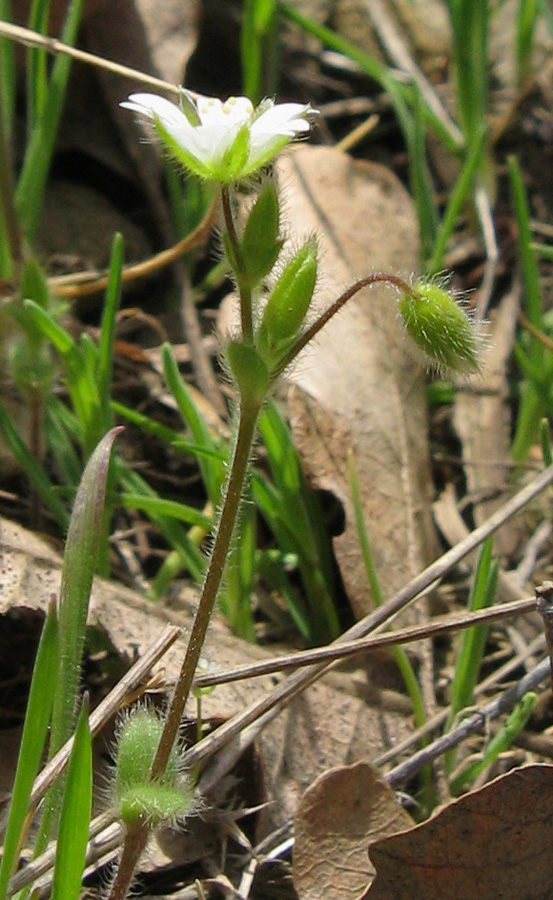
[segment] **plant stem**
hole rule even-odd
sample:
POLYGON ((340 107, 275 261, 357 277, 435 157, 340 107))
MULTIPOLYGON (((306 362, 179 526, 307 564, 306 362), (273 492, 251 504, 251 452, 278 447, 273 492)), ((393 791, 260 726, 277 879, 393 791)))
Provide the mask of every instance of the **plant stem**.
POLYGON ((253 345, 253 322, 251 289, 244 283, 245 269, 233 215, 229 187, 223 187, 221 191, 222 207, 228 239, 232 247, 233 259, 229 260, 234 271, 240 299, 240 306, 242 339, 253 345))
MULTIPOLYGON (((240 505, 260 408, 260 404, 240 408, 237 436, 224 501, 206 576, 181 669, 167 715, 163 732, 151 773, 152 779, 160 775, 165 769, 178 733, 186 703, 188 699, 221 582, 240 505)), ((125 897, 138 860, 145 847, 148 836, 148 827, 145 823, 140 829, 127 835, 118 872, 108 900, 121 900, 125 897)))

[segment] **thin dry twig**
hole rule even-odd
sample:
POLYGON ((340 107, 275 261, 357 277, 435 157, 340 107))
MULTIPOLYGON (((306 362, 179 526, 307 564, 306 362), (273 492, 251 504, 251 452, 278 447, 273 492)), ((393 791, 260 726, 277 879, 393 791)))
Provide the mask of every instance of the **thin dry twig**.
MULTIPOLYGON (((61 54, 70 57, 75 60, 112 73, 120 77, 129 78, 150 87, 178 95, 179 90, 177 86, 157 77, 148 75, 141 71, 112 61, 99 56, 67 45, 58 39, 43 35, 30 29, 0 20, 0 35, 24 46, 39 48, 53 55, 61 54)), ((195 96, 193 91, 189 92, 195 96)))
MULTIPOLYGON (((181 259, 183 255, 190 252, 203 244, 206 240, 215 223, 219 206, 219 197, 215 196, 200 224, 188 235, 172 246, 154 255, 148 259, 124 267, 121 276, 122 283, 127 283, 150 276, 181 259)), ((92 295, 105 289, 109 281, 109 271, 106 270, 100 274, 93 272, 82 272, 48 278, 49 288, 60 297, 68 297, 75 298, 92 295)))

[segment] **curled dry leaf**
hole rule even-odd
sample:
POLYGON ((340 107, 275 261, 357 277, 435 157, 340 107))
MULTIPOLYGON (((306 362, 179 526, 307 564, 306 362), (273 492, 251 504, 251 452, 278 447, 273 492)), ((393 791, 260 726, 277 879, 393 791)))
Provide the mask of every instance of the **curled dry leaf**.
POLYGON ((427 823, 371 844, 369 853, 377 874, 366 900, 397 900, 402 897, 411 900, 498 900, 549 900, 553 895, 553 873, 551 850, 553 843, 553 816, 551 812, 551 799, 553 788, 553 765, 531 765, 513 771, 450 804, 427 823))
MULTIPOLYGON (((360 550, 346 469, 348 448, 353 449, 369 536, 384 595, 388 596, 422 569, 434 555, 434 534, 429 511, 430 476, 425 393, 425 373, 397 319, 395 291, 380 284, 355 296, 341 313, 329 323, 292 372, 293 385, 289 399, 294 439, 313 484, 336 495, 345 507, 345 533, 335 540, 336 554, 353 610, 359 619, 373 609, 360 550)), ((286 200, 286 219, 295 235, 316 232, 320 237, 321 278, 316 297, 317 311, 322 311, 354 280, 381 269, 408 277, 417 267, 418 233, 412 201, 395 176, 380 165, 354 161, 336 149, 304 146, 286 156, 280 163, 280 177, 286 200)))
POLYGON ((374 868, 367 855, 367 843, 411 826, 413 821, 396 800, 394 793, 376 769, 367 763, 363 762, 350 766, 331 769, 315 780, 302 797, 294 823, 295 840, 293 866, 294 885, 301 900, 320 900, 323 896, 335 900, 352 900, 363 897, 375 874, 374 868))

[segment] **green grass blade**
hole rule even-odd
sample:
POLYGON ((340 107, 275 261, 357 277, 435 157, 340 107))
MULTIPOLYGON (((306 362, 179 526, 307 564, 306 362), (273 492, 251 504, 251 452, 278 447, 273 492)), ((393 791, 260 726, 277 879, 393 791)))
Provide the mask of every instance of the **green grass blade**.
POLYGON ((32 318, 34 324, 50 342, 60 357, 64 368, 66 383, 74 412, 79 422, 81 431, 80 437, 84 458, 88 459, 105 429, 101 414, 101 403, 96 380, 96 373, 98 358, 97 348, 84 336, 79 346, 72 337, 56 320, 52 314, 31 300, 25 300, 24 309, 32 318))
MULTIPOLYGON (((31 243, 38 226, 42 202, 67 86, 71 65, 71 58, 61 53, 54 63, 41 116, 33 130, 26 152, 16 191, 16 200, 20 225, 31 243)), ((71 46, 75 43, 83 6, 83 0, 72 0, 69 6, 61 39, 66 44, 71 46)))
POLYGON ((408 140, 408 148, 410 164, 410 183, 418 218, 421 243, 421 259, 426 262, 432 251, 438 226, 436 208, 432 187, 432 182, 426 155, 426 145, 422 98, 417 87, 413 86, 413 101, 414 111, 413 122, 409 129, 408 140))
POLYGON ((535 708, 538 697, 535 692, 527 692, 509 716, 505 725, 489 742, 481 759, 475 761, 450 782, 450 791, 453 796, 458 795, 465 785, 476 777, 493 763, 499 755, 507 750, 523 729, 535 708))
MULTIPOLYGON (((543 330, 543 313, 538 269, 534 253, 532 249, 532 237, 530 221, 530 215, 521 170, 516 158, 511 156, 508 160, 508 167, 512 197, 518 232, 518 244, 521 263, 527 317, 533 326, 539 330, 543 330)), ((536 356, 539 347, 536 347, 536 356)))
POLYGON ((488 46, 489 24, 489 0, 449 0, 448 5, 452 29, 455 58, 455 70, 457 93, 457 110, 462 129, 470 146, 473 138, 481 129, 487 113, 488 101, 488 46))
POLYGON ((451 193, 438 231, 435 240, 430 261, 427 268, 428 274, 433 276, 442 270, 444 257, 448 243, 456 227, 459 215, 464 205, 472 192, 476 175, 481 166, 483 153, 485 147, 486 129, 483 125, 479 134, 476 134, 471 142, 469 152, 464 162, 459 176, 451 193))
POLYGON ((80 429, 74 416, 65 404, 56 396, 52 394, 47 397, 44 413, 44 429, 45 443, 52 456, 54 466, 62 484, 66 487, 76 489, 82 474, 82 462, 75 448, 80 436, 80 429))
MULTIPOLYGON (((15 84, 16 80, 14 42, 6 38, 0 38, 0 131, 4 136, 7 148, 11 148, 15 108, 15 84)), ((13 22, 11 0, 0 0, 0 20, 6 22, 13 22)))
MULTIPOLYGON (((26 65, 27 79, 27 134, 29 139, 43 111, 46 98, 48 85, 47 68, 47 55, 45 49, 29 47, 27 51, 26 65)), ((50 5, 49 0, 33 0, 29 14, 28 25, 29 29, 43 35, 47 35, 50 12, 50 5)))
POLYGON ((531 65, 534 35, 538 14, 538 0, 519 0, 518 5, 516 25, 516 65, 518 88, 522 89, 531 76, 531 65))
POLYGON ((96 379, 98 396, 102 407, 103 428, 107 430, 112 425, 110 402, 113 362, 113 350, 115 334, 116 317, 120 305, 121 295, 121 275, 123 263, 123 237, 119 233, 114 236, 109 267, 109 278, 101 324, 98 351, 96 379))
POLYGON ((243 93, 256 104, 265 96, 272 96, 277 90, 276 75, 276 5, 275 0, 245 0, 242 11, 242 22, 240 40, 243 93))
POLYGON ((156 496, 147 496, 136 493, 123 493, 117 496, 117 502, 126 509, 141 510, 149 515, 164 516, 198 527, 208 533, 212 530, 213 521, 200 511, 188 505, 156 496))
POLYGON ((259 430, 264 443, 274 484, 270 484, 260 473, 254 473, 252 484, 255 499, 282 550, 297 555, 299 570, 310 609, 311 634, 308 640, 312 644, 324 643, 340 634, 340 626, 334 602, 334 579, 328 560, 331 554, 328 535, 322 525, 321 511, 314 515, 314 499, 305 484, 298 456, 289 431, 282 419, 275 404, 267 403, 259 422, 259 430))
POLYGON ((0 431, 7 445, 31 484, 39 495, 45 507, 54 519, 62 532, 66 531, 69 520, 68 512, 59 497, 55 488, 20 437, 19 432, 4 405, 0 401, 0 431))
MULTIPOLYGON (((487 625, 476 625, 466 630, 461 639, 451 691, 450 713, 445 727, 446 731, 450 729, 461 711, 472 704, 474 691, 478 678, 489 630, 487 625)), ((492 559, 493 541, 490 537, 482 546, 469 601, 469 611, 475 611, 489 607, 493 602, 496 593, 498 572, 498 561, 492 559)), ((455 758, 455 751, 450 751, 445 758, 446 770, 451 771, 455 758)))
POLYGON ((550 466, 553 462, 553 451, 551 441, 549 421, 546 417, 540 421, 540 442, 542 453, 544 467, 550 466))
POLYGON ((59 653, 59 638, 58 619, 54 601, 49 606, 36 657, 31 683, 17 766, 4 841, 2 861, 0 867, 0 900, 5 898, 9 881, 17 865, 24 835, 24 825, 27 815, 32 786, 39 769, 46 741, 57 677, 59 653))
MULTIPOLYGON (((514 438, 511 449, 512 458, 517 462, 523 462, 535 440, 541 418, 545 415, 553 385, 553 356, 545 350, 538 340, 532 338, 527 355, 528 371, 529 375, 527 384, 523 386, 514 438), (530 372, 532 366, 537 374, 533 380, 530 372)), ((511 156, 508 160, 508 166, 513 202, 519 237, 519 250, 527 318, 538 331, 544 331, 543 311, 538 268, 531 240, 530 216, 520 168, 515 158, 511 156)), ((519 362, 520 356, 517 352, 516 357, 519 362)))
POLYGON ((92 744, 88 721, 88 697, 85 695, 75 730, 74 743, 69 760, 63 800, 61 808, 52 889, 52 900, 79 900, 82 878, 84 869, 92 806, 92 744))
POLYGON ((135 425, 174 449, 185 457, 206 457, 223 465, 228 456, 223 448, 209 449, 183 439, 181 433, 161 424, 149 417, 116 401, 111 401, 111 409, 114 414, 135 425))

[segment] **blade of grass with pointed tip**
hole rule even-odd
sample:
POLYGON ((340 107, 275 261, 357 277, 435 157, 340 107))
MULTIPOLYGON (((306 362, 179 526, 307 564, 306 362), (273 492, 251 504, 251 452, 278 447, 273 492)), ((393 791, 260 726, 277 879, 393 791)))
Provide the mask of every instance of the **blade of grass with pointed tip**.
MULTIPOLYGON (((64 554, 59 602, 60 652, 56 694, 55 693, 49 753, 50 759, 71 735, 81 676, 81 668, 90 595, 102 533, 105 493, 108 470, 114 441, 123 428, 119 427, 113 429, 102 439, 86 466, 77 492, 70 521, 64 554)), ((45 799, 42 818, 35 845, 35 856, 43 852, 51 836, 58 813, 61 800, 60 785, 55 783, 45 799)))
POLYGON ((22 842, 25 836, 25 821, 27 817, 29 800, 34 780, 38 772, 46 741, 57 677, 59 653, 59 627, 55 601, 50 602, 38 648, 33 671, 15 778, 4 840, 2 860, 0 867, 0 900, 4 900, 9 881, 18 863, 22 842))
POLYGON ((79 900, 85 861, 92 806, 92 744, 88 721, 88 697, 85 695, 76 726, 74 742, 69 760, 63 800, 61 807, 52 889, 52 900, 79 900))
POLYGON ((110 402, 113 362, 113 352, 116 320, 121 298, 121 275, 123 263, 123 236, 118 232, 114 237, 112 246, 109 269, 109 277, 100 329, 96 377, 97 390, 102 410, 103 425, 106 429, 112 426, 110 402))

